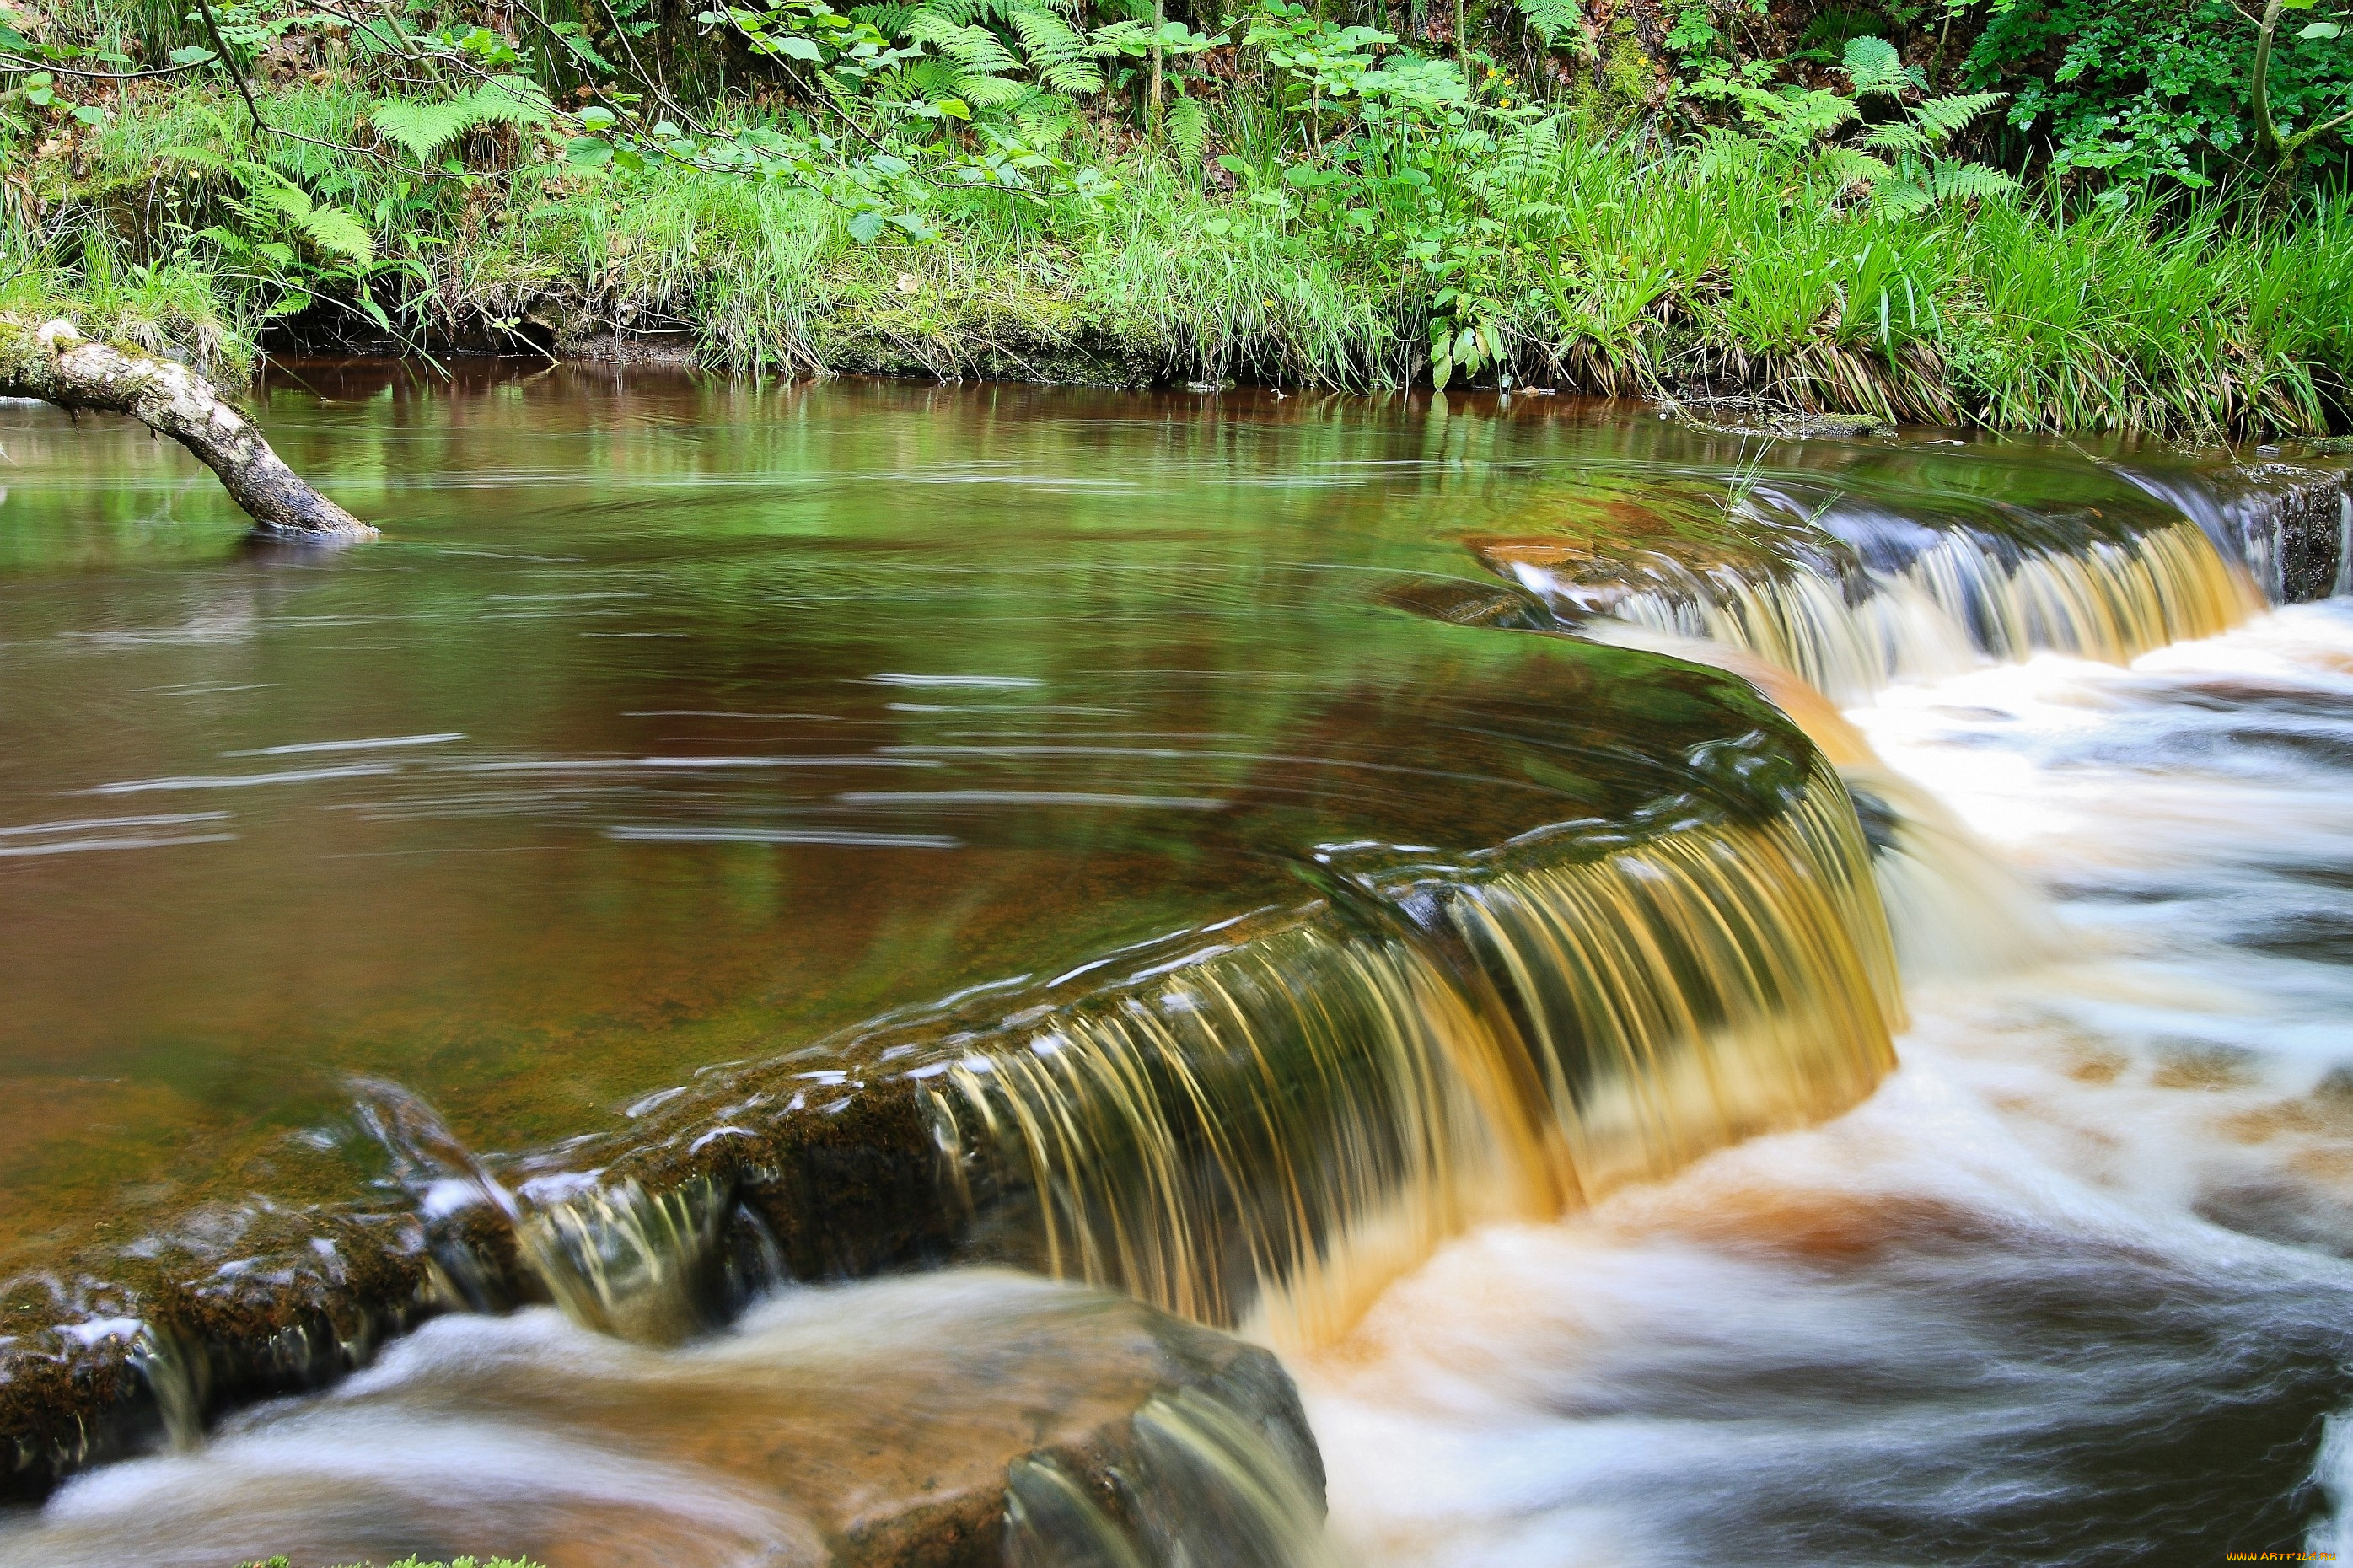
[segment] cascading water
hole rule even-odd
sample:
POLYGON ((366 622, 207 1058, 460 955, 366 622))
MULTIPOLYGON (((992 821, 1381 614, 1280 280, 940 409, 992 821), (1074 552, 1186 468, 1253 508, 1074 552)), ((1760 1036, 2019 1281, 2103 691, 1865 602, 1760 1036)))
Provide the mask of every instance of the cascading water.
MULTIPOLYGON (((2335 1551, 2341 1541, 2352 1247, 2344 1084, 2353 995, 2343 891, 2353 833, 2344 784, 2353 622, 2342 602, 2300 608, 2117 668, 2056 659, 1893 689, 1862 717, 1886 770, 1935 806, 1951 865, 1981 860, 1912 931, 1913 904, 1890 896, 1916 1018, 1899 1070, 1862 1110, 1808 1133, 1756 1141, 1555 1226, 1492 1226, 1385 1295, 1358 1331, 1304 1364, 1311 1412, 1327 1450, 1339 1535, 1367 1563, 1608 1562, 1628 1552, 1699 1563, 2193 1563, 2236 1552, 2335 1551), (2032 951, 2003 950, 2025 877, 2057 895, 2032 951), (1945 967, 1943 937, 1975 921, 1990 925, 1973 963, 1945 967)), ((1888 814, 1899 837, 1913 826, 1900 795, 1888 814)))
MULTIPOLYGON (((1345 542, 1312 507, 1279 562, 1181 515, 1154 521, 1194 554, 1057 553, 943 568, 898 531, 747 566, 733 532, 685 605, 627 549, 468 599, 475 620, 569 617, 655 661, 738 614, 747 628, 733 667, 690 649, 641 695, 625 661, 579 707, 646 730, 472 740, 493 723, 403 707, 353 740, 198 728, 206 758, 89 762, 58 788, 314 802, 265 819, 282 840, 317 817, 381 826, 364 856, 596 857, 578 901, 649 931, 686 910, 692 985, 649 969, 647 1026, 615 1028, 632 994, 561 995, 590 921, 554 898, 492 923, 520 942, 558 924, 515 1006, 566 1021, 521 1043, 426 1011, 435 1095, 370 1082, 350 1139, 288 1110, 225 1168, 235 1183, 311 1173, 299 1203, 215 1195, 212 1207, 8 1298, 48 1326, 8 1342, 11 1399, 56 1384, 77 1436, 19 1437, 18 1470, 46 1479, 170 1436, 179 1451, 92 1471, 0 1528, 0 1563, 171 1563, 523 1549, 554 1563, 1010 1561, 1032 1567, 1344 1561, 2147 1561, 2168 1541, 2288 1540, 2298 1478, 2349 1491, 2317 1423, 2353 1405, 2341 1331, 2344 1142, 2337 976, 2302 950, 2338 886, 2243 816, 2341 830, 2309 773, 2342 760, 2333 609, 2232 632, 2228 680, 2140 657, 2249 621, 2263 588, 2311 577, 2320 500, 2154 510, 2142 500, 1885 502, 1928 442, 1864 505, 1738 479, 1715 523, 1616 541, 1603 574, 1480 518, 1478 553, 1556 608, 1464 578, 1453 539, 1345 542), (611 1068, 571 1105, 512 1124, 538 1053, 611 1068), (2240 747, 2198 793, 2129 792, 2136 746, 2166 767, 2240 747), (2243 1430, 2263 1450, 2202 1480, 2187 1457, 2243 1430), (2265 915, 2231 889, 2252 867, 2296 895, 2265 915), (1274 1359, 1192 1320, 1276 1346, 1305 1382, 1315 1435, 1274 1359), (694 991, 707 974, 748 999, 715 1021, 694 991), (1721 519, 1766 544, 1708 560, 1721 519), (2254 952, 2275 994, 2231 990, 2254 952), (2128 1473, 2143 1430, 2164 1474, 2128 1473), (1032 657, 1050 624, 1076 655, 1032 657)), ((162 850, 127 814, 32 824, 26 844, 162 850)), ((1658 459, 1647 426, 1599 456, 1620 522, 1658 459)), ((459 874, 448 921, 544 873, 459 874)), ((258 826, 221 807, 190 833, 168 847, 227 852, 258 826)), ((210 648, 215 620, 149 617, 163 645, 210 648)), ((420 993, 462 994, 471 973, 427 952, 420 993)), ((346 1025, 326 1067, 384 1077, 346 1025)), ((1674 478, 1662 513, 1716 500, 1674 478)), ((339 870, 293 901, 333 909, 339 870)))
POLYGON ((1345 1330, 1370 1294, 1446 1237, 1482 1221, 1542 1214, 1638 1176, 1663 1173, 1738 1138, 1831 1115, 1865 1096, 1894 1062, 1887 1037, 1901 1006, 1865 849, 1837 779, 1820 770, 1761 825, 1683 827, 1612 852, 1567 858, 1540 839, 1459 868, 1390 869, 1388 887, 1358 897, 1394 900, 1393 935, 1298 928, 1178 969, 1128 994, 1052 1018, 1013 1044, 965 1055, 932 1091, 957 1142, 1026 1173, 1039 1204, 1048 1271, 1126 1289, 1198 1321, 1244 1324, 1281 1346, 1310 1346, 1345 1330))
POLYGON ((1798 676, 1837 702, 1862 701, 1898 680, 1921 680, 1957 674, 1983 659, 2019 660, 2043 650, 2119 663, 2176 641, 2209 637, 2241 623, 2263 603, 2246 571, 2226 558, 2199 527, 2177 521, 2117 539, 2092 539, 2071 550, 2028 550, 1959 530, 1912 553, 1899 565, 1786 563, 1767 574, 1737 566, 1695 572, 1662 560, 1643 574, 1650 581, 1597 596, 1538 563, 1499 563, 1593 634, 1607 637, 1613 623, 1739 647, 1798 676))

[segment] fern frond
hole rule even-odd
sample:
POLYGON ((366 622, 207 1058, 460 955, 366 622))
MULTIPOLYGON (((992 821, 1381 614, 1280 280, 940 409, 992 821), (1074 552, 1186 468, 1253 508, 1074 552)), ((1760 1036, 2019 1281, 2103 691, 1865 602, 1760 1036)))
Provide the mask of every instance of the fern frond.
POLYGON ((900 68, 899 74, 910 96, 926 100, 947 97, 960 97, 971 103, 971 97, 962 90, 965 77, 951 61, 925 56, 907 62, 900 68))
POLYGON ((896 0, 884 0, 881 3, 855 6, 849 13, 853 20, 869 24, 886 36, 895 39, 904 36, 907 24, 915 13, 916 6, 896 0))
POLYGON ((1733 90, 1751 122, 1761 128, 1771 140, 1795 149, 1831 135, 1861 114, 1855 100, 1821 89, 1800 90, 1789 88, 1777 93, 1736 85, 1733 90))
POLYGON ((1004 77, 964 72, 955 79, 953 95, 962 99, 975 110, 1005 109, 1022 100, 1032 90, 1027 84, 1004 77))
POLYGON ((553 108, 543 88, 527 77, 511 74, 492 79, 475 89, 467 100, 476 124, 506 123, 527 129, 545 124, 553 116, 553 108))
POLYGON ((336 205, 319 205, 300 220, 298 226, 302 234, 318 250, 364 267, 374 261, 375 254, 373 237, 348 210, 336 205))
POLYGON ((1528 27, 1548 47, 1558 47, 1565 39, 1574 41, 1579 53, 1590 58, 1594 47, 1594 35, 1578 0, 1517 0, 1517 7, 1528 27))
POLYGON ((1198 165, 1202 162, 1208 133, 1208 118, 1200 100, 1189 97, 1179 97, 1166 109, 1166 128, 1170 142, 1187 164, 1198 165))
POLYGON ((1148 50, 1155 34, 1151 23, 1146 19, 1127 18, 1114 21, 1093 29, 1091 35, 1091 52, 1100 56, 1137 53, 1148 50))
POLYGON ((1764 142, 1735 128, 1713 127, 1702 142, 1694 165, 1700 179, 1742 178, 1760 172, 1768 161, 1769 150, 1764 142))
POLYGON ((1010 24, 1021 40, 1029 68, 1038 79, 1057 91, 1073 94, 1090 94, 1103 87, 1102 74, 1091 56, 1088 41, 1051 11, 1025 7, 1010 14, 1010 24))
POLYGON ((366 116, 381 136, 402 148, 419 162, 430 162, 438 152, 478 122, 470 100, 427 102, 387 99, 371 105, 366 116))
POLYGON ((935 48, 966 70, 982 75, 1008 75, 1020 69, 1020 62, 992 32, 978 25, 955 23, 935 9, 928 7, 909 21, 908 37, 935 48))
POLYGON ((227 173, 231 163, 226 156, 211 149, 184 145, 175 145, 164 148, 158 155, 161 160, 180 163, 215 173, 227 173))
POLYGON ((1914 120, 1927 135, 1939 142, 1947 140, 1979 116, 2000 104, 2007 95, 1996 90, 1928 100, 1910 110, 1914 120))
POLYGON ((1938 203, 1977 201, 2014 193, 2019 187, 2017 180, 2002 171, 1977 163, 1947 162, 1937 166, 1930 186, 1938 203))
POLYGON ((1016 108, 1013 120, 1023 139, 1033 148, 1050 151, 1070 133, 1077 116, 1076 105, 1069 99, 1058 93, 1041 92, 1034 94, 1016 108))
POLYGON ((1860 139, 1861 145, 1878 153, 1926 153, 1933 148, 1930 138, 1915 126, 1903 121, 1891 121, 1873 128, 1860 139))
POLYGON ((1889 164, 1878 158, 1852 147, 1833 145, 1823 148, 1813 163, 1814 171, 1841 189, 1858 184, 1876 189, 1893 180, 1894 172, 1889 164))
POLYGON ((1858 98, 1877 95, 1894 97, 1907 89, 1919 90, 1926 89, 1926 75, 1916 68, 1905 66, 1895 47, 1885 39, 1872 34, 1851 38, 1845 44, 1841 63, 1858 98))
POLYGON ((1936 205, 1936 197, 1931 191, 1913 182, 1890 180, 1874 188, 1873 205, 1875 211, 1889 216, 1909 216, 1922 212, 1936 205))
POLYGON ((274 182, 258 182, 248 185, 248 193, 256 207, 293 220, 299 225, 311 216, 314 204, 307 191, 281 178, 274 182))

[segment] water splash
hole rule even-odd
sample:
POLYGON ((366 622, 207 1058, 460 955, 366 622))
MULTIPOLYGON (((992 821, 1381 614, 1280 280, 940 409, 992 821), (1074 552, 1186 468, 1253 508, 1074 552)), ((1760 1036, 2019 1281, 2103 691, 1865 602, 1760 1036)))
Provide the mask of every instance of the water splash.
POLYGON ((414 1192, 426 1218, 435 1290, 443 1306, 468 1310, 500 1310, 547 1300, 584 1327, 644 1343, 674 1344, 723 1321, 754 1292, 783 1277, 772 1237, 733 1205, 732 1194, 709 1180, 695 1180, 652 1193, 636 1181, 572 1184, 535 1199, 512 1191, 419 1095, 386 1079, 353 1079, 356 1118, 388 1154, 395 1178, 414 1192), (731 1222, 748 1231, 741 1244, 723 1251, 719 1242, 731 1222))

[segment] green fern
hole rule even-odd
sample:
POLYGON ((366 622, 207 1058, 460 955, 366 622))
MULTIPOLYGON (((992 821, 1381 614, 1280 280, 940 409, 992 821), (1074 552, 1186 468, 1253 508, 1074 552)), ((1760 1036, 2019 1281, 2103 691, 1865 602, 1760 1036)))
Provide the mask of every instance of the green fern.
POLYGON ((1905 67, 1896 47, 1883 37, 1869 35, 1850 38, 1845 45, 1841 62, 1858 98, 1878 95, 1898 98, 1906 89, 1916 91, 1926 89, 1926 75, 1916 67, 1905 67))
POLYGON ((1878 191, 1893 179, 1894 171, 1887 163, 1854 147, 1841 145, 1824 147, 1813 165, 1835 188, 1841 189, 1859 184, 1878 191))
POLYGON ((401 147, 420 162, 430 162, 442 149, 466 132, 485 125, 501 123, 529 129, 548 123, 554 112, 544 91, 528 78, 510 74, 487 80, 461 98, 435 102, 395 99, 380 100, 371 106, 366 116, 381 136, 401 147))
POLYGON ((1722 126, 1712 128, 1702 141, 1694 159, 1695 172, 1702 180, 1743 179, 1760 174, 1775 155, 1767 143, 1735 128, 1722 126))
POLYGON ((385 100, 371 105, 366 116, 380 135, 403 149, 421 163, 429 163, 442 147, 456 140, 477 122, 470 101, 421 102, 401 100, 385 100))
POLYGON ((1929 152, 1934 147, 1931 138, 1919 128, 1909 122, 1898 121, 1872 127, 1861 139, 1860 145, 1877 153, 1918 154, 1929 152))
POLYGON ((1068 136, 1077 121, 1077 106, 1071 99, 1054 91, 1033 91, 1011 110, 1014 122, 1023 140, 1032 148, 1050 151, 1068 136))
POLYGON ((933 47, 969 72, 986 76, 1008 76, 1020 69, 1020 63, 994 33, 977 24, 958 22, 940 10, 926 10, 911 18, 906 34, 911 40, 933 47))
POLYGON ((1574 40, 1580 53, 1589 58, 1596 49, 1593 30, 1577 0, 1517 0, 1517 6, 1527 26, 1549 47, 1558 47, 1564 39, 1574 40))
POLYGON ((376 256, 372 236, 353 214, 339 205, 320 205, 296 221, 301 233, 320 251, 363 268, 372 264, 376 256))
POLYGON ((478 86, 466 100, 478 124, 506 123, 528 130, 547 123, 553 116, 552 106, 543 89, 530 78, 512 74, 497 77, 478 86))
MULTIPOLYGON (((262 163, 242 161, 229 166, 246 184, 251 216, 270 214, 290 222, 295 230, 321 254, 364 268, 375 261, 375 251, 372 236, 352 213, 339 206, 316 202, 308 191, 280 173, 262 163)), ((265 245, 255 247, 259 253, 269 254, 271 247, 265 245)), ((290 251, 278 265, 285 266, 292 260, 290 251)))
POLYGON ((1936 199, 1933 190, 1908 180, 1889 180, 1873 188, 1873 210, 1885 216, 1901 217, 1915 216, 1935 205, 1936 199))
POLYGON ((1989 91, 1929 100, 1916 106, 1911 111, 1914 119, 1924 132, 1939 142, 1948 140, 1969 123, 2001 102, 2006 95, 2000 92, 1989 91))
POLYGON ((1037 79, 1057 91, 1079 95, 1092 94, 1103 86, 1102 73, 1091 56, 1089 42, 1060 17, 1044 9, 1024 8, 1011 13, 1010 24, 1021 40, 1030 69, 1037 79))
POLYGON ((1102 56, 1139 55, 1148 51, 1155 37, 1155 30, 1149 20, 1131 17, 1114 21, 1094 28, 1091 36, 1092 52, 1102 56))
POLYGON ((227 173, 230 167, 230 161, 216 150, 188 145, 174 145, 164 148, 158 155, 161 160, 174 163, 210 173, 227 173))
POLYGON ((955 94, 975 109, 988 110, 1007 109, 1026 98, 1031 90, 1026 84, 1008 78, 974 73, 963 73, 955 80, 955 94))
POLYGON ((1180 96, 1168 106, 1165 124, 1169 140, 1186 163, 1198 166, 1203 160, 1208 136, 1208 117, 1200 100, 1187 96, 1180 96))
POLYGON ((890 37, 902 37, 917 8, 914 5, 901 3, 897 0, 884 0, 884 3, 863 5, 852 8, 849 13, 853 20, 869 24, 890 37))
POLYGON ((1978 201, 2010 194, 2020 189, 2018 182, 2006 173, 1982 164, 1964 163, 1948 163, 1939 166, 1933 178, 1931 190, 1939 203, 1978 201))

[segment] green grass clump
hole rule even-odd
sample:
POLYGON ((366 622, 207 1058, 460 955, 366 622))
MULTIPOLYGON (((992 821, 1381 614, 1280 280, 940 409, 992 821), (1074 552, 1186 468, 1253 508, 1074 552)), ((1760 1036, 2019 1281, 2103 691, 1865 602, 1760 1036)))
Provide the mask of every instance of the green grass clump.
MULTIPOLYGON (((1226 173, 1081 128, 1063 155, 1093 176, 1020 197, 985 189, 938 195, 931 237, 853 233, 854 193, 813 180, 754 179, 659 162, 636 174, 577 168, 553 134, 517 133, 467 179, 426 178, 386 159, 282 138, 257 145, 220 88, 164 90, 82 138, 76 172, 37 168, 52 192, 38 226, 7 216, 0 241, 20 263, 0 288, 0 310, 74 313, 89 331, 177 353, 235 380, 276 310, 357 322, 356 279, 412 342, 521 341, 533 321, 581 337, 665 328, 712 365, 763 374, 850 371, 1103 381, 1261 379, 1354 389, 1401 386, 1430 376, 1433 325, 1465 321, 1469 281, 1497 350, 1477 374, 1623 395, 1757 395, 1803 410, 2019 428, 2229 434, 2319 432, 2342 420, 2353 360, 2353 199, 2318 193, 2284 210, 2066 205, 2025 188, 1907 214, 1874 210, 1763 156, 1622 132, 1564 111, 1349 164, 1349 205, 1264 195, 1302 163, 1275 148, 1266 174, 1226 173), (230 175, 173 153, 188 145, 267 163, 317 200, 353 213, 374 238, 370 267, 334 273, 230 175), (1440 235, 1465 258, 1451 273, 1411 248, 1415 235, 1440 235)), ((365 143, 365 94, 334 80, 279 88, 266 105, 273 123, 320 141, 365 143)))

